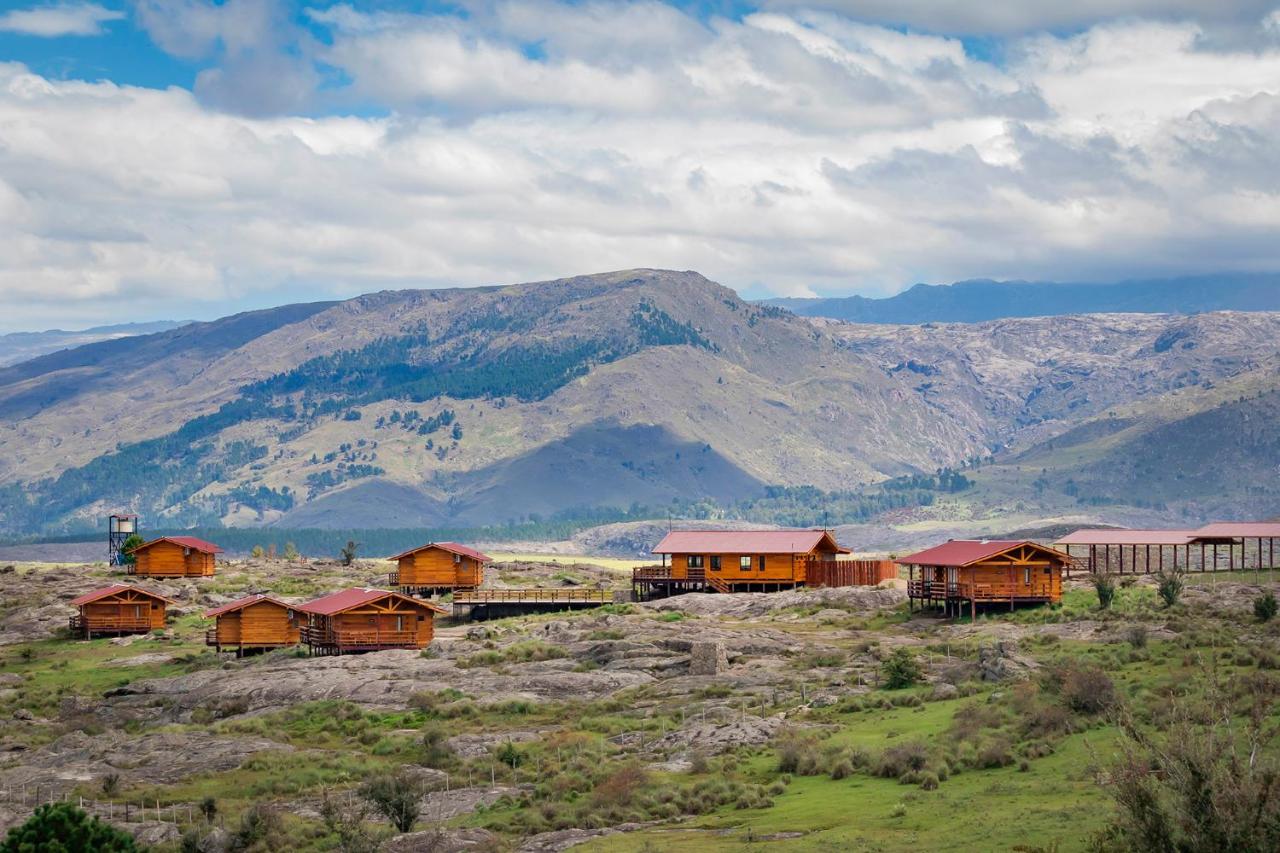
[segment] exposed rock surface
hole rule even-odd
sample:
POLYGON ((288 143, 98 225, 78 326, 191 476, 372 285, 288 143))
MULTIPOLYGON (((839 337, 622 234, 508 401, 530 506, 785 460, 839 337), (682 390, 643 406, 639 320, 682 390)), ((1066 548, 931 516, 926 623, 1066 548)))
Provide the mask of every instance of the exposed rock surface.
POLYGON ((690 651, 689 674, 697 676, 717 675, 728 669, 728 658, 724 644, 719 642, 692 642, 690 651))
POLYGON ((737 593, 730 595, 711 593, 691 593, 647 603, 643 606, 659 611, 677 611, 700 616, 724 616, 746 619, 766 616, 776 611, 791 607, 823 606, 854 612, 867 612, 895 606, 906 601, 906 592, 899 589, 882 589, 874 587, 845 587, 839 588, 803 589, 774 593, 737 593))

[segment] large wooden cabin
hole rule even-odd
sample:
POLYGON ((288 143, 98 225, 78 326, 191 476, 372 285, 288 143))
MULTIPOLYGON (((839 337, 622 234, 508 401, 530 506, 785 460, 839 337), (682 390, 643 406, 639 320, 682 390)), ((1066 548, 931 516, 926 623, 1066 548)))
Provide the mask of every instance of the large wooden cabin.
POLYGON ((662 556, 663 565, 651 574, 660 584, 663 577, 675 585, 695 588, 702 583, 717 591, 766 591, 791 588, 805 585, 813 564, 834 562, 838 555, 851 553, 839 544, 827 530, 710 530, 706 531, 675 531, 668 533, 652 552, 662 556))
POLYGON ((96 636, 136 634, 165 629, 167 605, 174 603, 171 599, 154 592, 126 584, 112 584, 72 599, 70 604, 78 609, 78 614, 70 617, 69 626, 72 637, 90 639, 96 636))
POLYGON ((225 648, 234 648, 239 656, 246 652, 298 645, 301 638, 297 614, 292 606, 270 596, 262 594, 256 594, 205 611, 204 617, 216 619, 215 626, 206 632, 206 645, 214 646, 219 653, 225 648))
POLYGON ((445 609, 431 603, 392 591, 364 588, 349 588, 298 606, 296 610, 305 621, 301 628, 301 640, 312 654, 329 655, 391 649, 424 649, 433 639, 435 615, 447 613, 445 609))
POLYGON ((967 605, 971 615, 976 616, 978 605, 1007 605, 1011 610, 1019 603, 1057 603, 1061 601, 1063 570, 1072 560, 1068 555, 1038 543, 1024 540, 951 540, 944 544, 898 559, 898 563, 909 568, 908 593, 911 604, 941 607, 947 615, 962 615, 967 605))
POLYGON ((491 558, 479 551, 453 542, 428 543, 390 558, 398 563, 398 569, 389 576, 390 585, 398 587, 400 591, 408 593, 425 593, 479 588, 483 584, 485 563, 492 562, 491 558))
POLYGON ((135 547, 130 553, 135 561, 128 566, 127 573, 139 576, 164 578, 185 577, 204 577, 213 576, 215 572, 215 555, 222 551, 221 547, 198 538, 187 536, 167 536, 155 539, 135 547))

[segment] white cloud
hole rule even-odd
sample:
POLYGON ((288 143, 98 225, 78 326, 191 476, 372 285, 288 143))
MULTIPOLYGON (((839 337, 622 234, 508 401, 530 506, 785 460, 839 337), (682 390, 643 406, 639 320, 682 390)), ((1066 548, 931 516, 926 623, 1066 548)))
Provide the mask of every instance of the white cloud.
POLYGON ((298 48, 302 39, 219 19, 214 4, 182 0, 196 16, 178 33, 150 23, 175 50, 213 57, 216 79, 195 93, 45 79, 18 65, 0 66, 0 305, 8 324, 54 326, 130 303, 170 317, 215 313, 225 300, 319 298, 385 287, 499 283, 634 266, 687 268, 756 292, 891 291, 918 280, 944 281, 979 276, 1082 279, 1280 267, 1280 166, 1273 143, 1280 128, 1280 45, 1206 49, 1199 26, 1181 22, 1113 21, 1070 36, 1037 35, 1009 41, 1001 65, 975 59, 957 39, 904 33, 825 13, 776 11, 704 23, 652 4, 593 1, 583 7, 521 0, 477 10, 470 17, 364 14, 343 6, 312 13, 334 36, 310 55, 338 69, 346 86, 317 92, 291 62, 278 69, 256 65, 298 48), (387 116, 303 117, 287 114, 290 103, 344 103, 389 105, 387 116), (255 110, 228 111, 242 92, 265 79, 279 84, 255 95, 255 110))
POLYGON ((40 37, 83 36, 101 35, 104 31, 103 24, 125 18, 124 13, 92 3, 63 3, 8 11, 0 16, 0 32, 11 32, 40 37))
POLYGON ((766 5, 780 9, 820 7, 833 10, 857 19, 890 26, 905 25, 924 31, 972 35, 1021 34, 1041 30, 1069 30, 1120 19, 1194 20, 1213 23, 1232 24, 1243 21, 1253 24, 1274 8, 1274 0, 1078 0, 1066 4, 1057 0, 1015 0, 1011 2, 978 2, 974 0, 768 0, 766 5))

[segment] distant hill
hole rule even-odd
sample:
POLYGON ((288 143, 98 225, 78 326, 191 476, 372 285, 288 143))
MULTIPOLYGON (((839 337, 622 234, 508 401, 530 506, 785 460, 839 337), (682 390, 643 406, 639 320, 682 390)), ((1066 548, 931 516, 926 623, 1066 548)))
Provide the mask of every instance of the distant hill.
POLYGON ((1275 418, 1280 416, 1280 313, 1100 314, 953 323, 878 325, 803 318, 771 306, 750 303, 695 272, 638 269, 502 287, 379 292, 339 302, 288 305, 52 353, 0 369, 0 537, 96 528, 108 510, 141 512, 149 529, 194 525, 275 526, 294 528, 431 528, 662 518, 671 507, 716 518, 730 514, 785 525, 889 519, 911 523, 999 516, 1001 530, 1038 526, 1100 506, 1117 522, 1275 515, 1280 509, 1275 418))
POLYGON ((105 340, 142 335, 169 330, 184 325, 190 321, 155 321, 101 326, 75 331, 68 331, 56 329, 39 332, 24 332, 0 334, 0 367, 13 364, 57 351, 105 340))
POLYGON ((1096 284, 976 280, 944 285, 917 284, 896 296, 876 299, 859 296, 803 299, 790 298, 766 300, 768 304, 782 307, 804 316, 817 316, 862 323, 908 324, 932 322, 957 322, 972 323, 1004 318, 1051 316, 1091 313, 1163 313, 1188 314, 1212 311, 1280 311, 1280 274, 1230 274, 1096 284))

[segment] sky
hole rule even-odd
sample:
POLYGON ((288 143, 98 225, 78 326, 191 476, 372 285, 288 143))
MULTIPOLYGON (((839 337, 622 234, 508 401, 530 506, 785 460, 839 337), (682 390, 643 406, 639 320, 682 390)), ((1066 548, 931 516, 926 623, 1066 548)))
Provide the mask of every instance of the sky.
POLYGON ((1092 281, 1280 268, 1280 0, 1091 0, 975 4, 966 0, 707 0, 703 2, 508 0, 345 2, 270 0, 110 0, 40 3, 0 0, 0 331, 70 328, 132 320, 210 318, 245 309, 394 288, 500 284, 635 267, 694 269, 749 296, 889 295, 913 284, 978 278, 1092 281))

